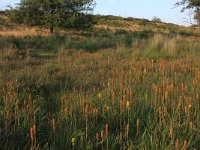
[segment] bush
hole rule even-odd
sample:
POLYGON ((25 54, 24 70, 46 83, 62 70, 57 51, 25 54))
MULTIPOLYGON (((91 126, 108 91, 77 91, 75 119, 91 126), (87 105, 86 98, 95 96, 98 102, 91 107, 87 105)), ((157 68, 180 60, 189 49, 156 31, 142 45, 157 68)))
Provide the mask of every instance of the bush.
POLYGON ((154 22, 162 22, 161 19, 155 16, 154 16, 152 20, 154 22))
POLYGON ((80 50, 80 49, 90 52, 94 52, 98 50, 103 49, 112 48, 116 46, 116 42, 112 40, 110 40, 106 38, 91 38, 81 41, 74 41, 70 40, 66 41, 65 46, 67 48, 77 49, 80 50))
POLYGON ((146 19, 142 19, 139 23, 139 25, 144 26, 145 26, 150 23, 150 21, 146 19))
POLYGON ((129 32, 126 30, 122 29, 118 29, 115 33, 116 35, 120 35, 127 34, 129 32))

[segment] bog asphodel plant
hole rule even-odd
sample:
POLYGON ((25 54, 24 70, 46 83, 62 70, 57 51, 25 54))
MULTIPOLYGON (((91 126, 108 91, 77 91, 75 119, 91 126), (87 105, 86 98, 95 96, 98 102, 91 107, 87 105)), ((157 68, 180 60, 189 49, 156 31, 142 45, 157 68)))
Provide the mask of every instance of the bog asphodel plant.
POLYGON ((52 120, 52 128, 54 133, 55 133, 56 127, 56 122, 54 118, 52 120))
POLYGON ((193 124, 192 120, 189 124, 189 128, 192 129, 193 128, 193 124))
POLYGON ((104 140, 104 130, 101 130, 101 141, 102 149, 105 149, 103 148, 104 140))
POLYGON ((75 140, 74 136, 71 140, 71 142, 74 148, 75 144, 76 138, 75 140))
POLYGON ((173 129, 174 128, 170 127, 169 134, 171 141, 173 140, 173 129))
POLYGON ((126 126, 126 134, 128 140, 128 138, 130 129, 130 125, 129 122, 126 126))
POLYGON ((109 127, 107 123, 105 128, 106 136, 106 140, 107 150, 108 148, 109 144, 108 146, 109 142, 109 127))
POLYGON ((114 106, 115 98, 115 93, 112 89, 111 94, 112 103, 114 106))
POLYGON ((138 118, 136 122, 137 131, 136 136, 138 136, 139 132, 139 126, 140 122, 138 118))
POLYGON ((126 104, 127 109, 129 110, 130 108, 130 101, 127 101, 126 104))
POLYGON ((120 100, 120 114, 122 114, 123 110, 123 100, 120 100))
POLYGON ((88 138, 88 121, 89 109, 89 105, 87 104, 85 108, 85 118, 86 128, 85 132, 86 130, 86 141, 88 138))
POLYGON ((108 140, 109 134, 108 125, 107 123, 105 129, 106 133, 106 137, 108 140))
POLYGON ((96 139, 97 144, 99 140, 99 132, 98 133, 97 131, 95 135, 96 139))
POLYGON ((36 145, 36 128, 35 121, 30 129, 30 137, 31 145, 31 149, 35 147, 36 145))
POLYGON ((54 117, 51 121, 51 124, 53 132, 53 140, 55 143, 56 133, 56 121, 54 117))
POLYGON ((180 144, 180 142, 178 138, 175 143, 175 150, 179 150, 180 144))
POLYGON ((187 150, 188 146, 188 143, 186 139, 184 142, 183 150, 187 150))

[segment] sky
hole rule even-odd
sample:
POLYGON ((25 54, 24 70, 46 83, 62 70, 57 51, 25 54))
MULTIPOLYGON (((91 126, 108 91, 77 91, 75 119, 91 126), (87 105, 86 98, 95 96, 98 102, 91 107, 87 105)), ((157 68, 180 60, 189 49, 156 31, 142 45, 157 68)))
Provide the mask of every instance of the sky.
MULTIPOLYGON (((179 12, 181 11, 181 7, 178 7, 174 8, 175 3, 180 0, 96 0, 96 5, 94 10, 94 14, 111 15, 126 17, 143 18, 151 20, 154 16, 155 16, 161 19, 162 21, 181 25, 189 25, 190 12, 188 11, 183 13, 179 12)), ((0 0, 0 9, 5 9, 7 5, 13 5, 16 3, 20 1, 21 0, 0 0)))

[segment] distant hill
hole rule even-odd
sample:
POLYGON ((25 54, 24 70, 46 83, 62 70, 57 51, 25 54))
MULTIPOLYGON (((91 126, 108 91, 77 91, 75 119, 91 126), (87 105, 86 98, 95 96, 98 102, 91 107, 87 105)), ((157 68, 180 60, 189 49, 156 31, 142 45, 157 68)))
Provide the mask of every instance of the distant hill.
POLYGON ((190 32, 200 33, 199 28, 195 26, 194 27, 190 27, 182 26, 170 23, 161 22, 155 21, 151 21, 147 19, 131 18, 133 17, 124 18, 122 17, 109 15, 107 16, 96 15, 95 17, 97 21, 97 23, 95 27, 98 29, 107 29, 113 31, 123 31, 121 30, 128 31, 142 31, 146 30, 155 32, 168 33, 174 33, 178 32, 184 34, 190 34, 190 32))
MULTIPOLYGON (((177 34, 189 36, 200 36, 200 31, 198 26, 194 26, 190 27, 182 26, 170 23, 167 23, 159 21, 151 21, 147 19, 132 18, 132 17, 125 18, 118 16, 106 15, 108 16, 100 15, 95 15, 94 18, 95 22, 94 29, 96 31, 108 31, 120 33, 131 32, 137 31, 140 32, 140 31, 162 33, 177 34)), ((5 32, 9 32, 8 36, 9 35, 12 35, 12 30, 19 31, 19 32, 29 30, 27 31, 34 30, 42 30, 39 28, 32 28, 24 26, 13 24, 15 23, 10 22, 7 16, 5 11, 0 11, 0 35, 7 35, 7 33, 5 32), (20 28, 24 27, 23 28, 23 29, 20 28)), ((37 33, 41 35, 41 32, 37 33)))

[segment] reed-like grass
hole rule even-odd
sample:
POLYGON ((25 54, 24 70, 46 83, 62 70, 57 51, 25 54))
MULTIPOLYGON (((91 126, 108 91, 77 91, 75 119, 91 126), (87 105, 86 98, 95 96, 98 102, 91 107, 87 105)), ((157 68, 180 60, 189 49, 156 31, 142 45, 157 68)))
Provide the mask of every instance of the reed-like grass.
POLYGON ((1 53, 0 68, 0 149, 114 149, 186 149, 200 149, 200 72, 199 45, 197 41, 192 40, 186 44, 186 39, 178 37, 171 37, 159 35, 155 35, 152 39, 142 40, 133 40, 132 47, 126 47, 122 40, 116 46, 109 49, 102 49, 94 53, 90 53, 79 49, 73 50, 67 48, 63 44, 55 53, 40 51, 35 52, 29 51, 22 55, 16 48, 14 53, 12 49, 5 50, 1 53))

